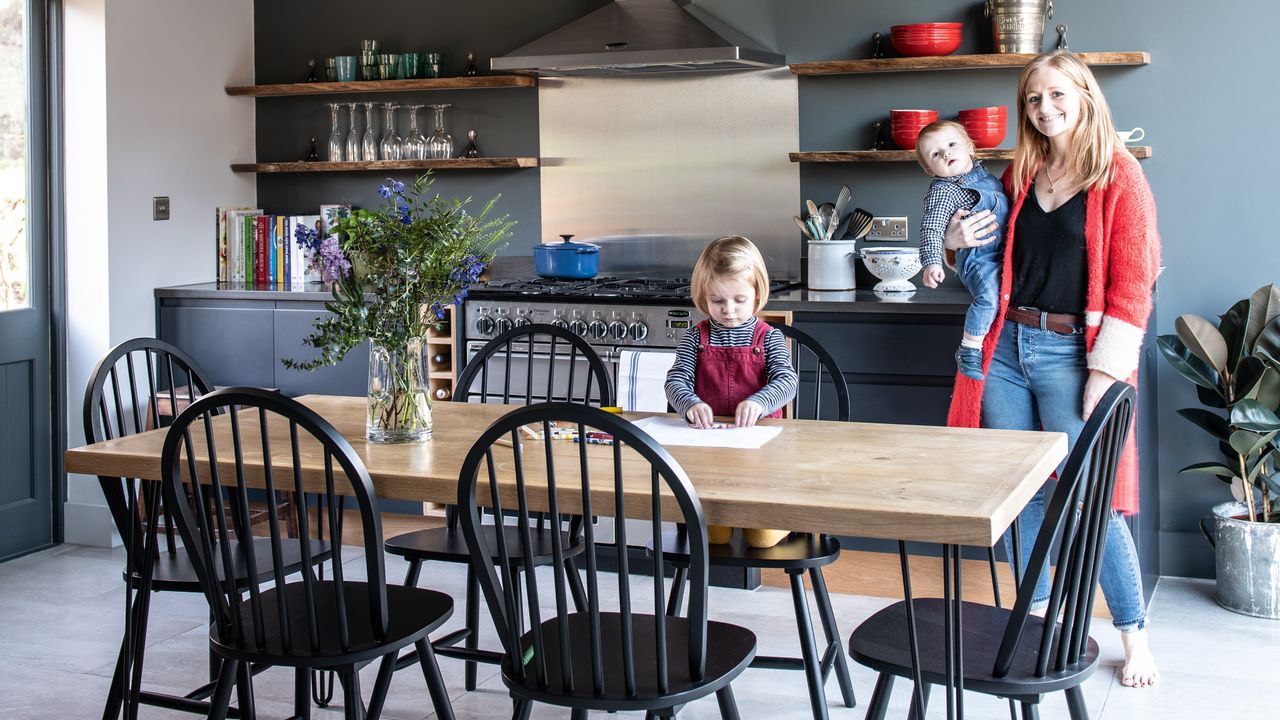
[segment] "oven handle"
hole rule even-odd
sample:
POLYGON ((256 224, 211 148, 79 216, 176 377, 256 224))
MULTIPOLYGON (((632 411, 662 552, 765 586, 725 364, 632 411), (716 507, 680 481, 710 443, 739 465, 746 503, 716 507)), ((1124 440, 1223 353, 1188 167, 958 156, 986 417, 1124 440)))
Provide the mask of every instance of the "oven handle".
MULTIPOLYGON (((534 350, 531 354, 527 349, 519 350, 513 345, 511 356, 517 358, 550 359, 552 356, 550 352, 545 350, 534 350)), ((616 363, 620 355, 620 349, 609 347, 596 347, 592 347, 606 364, 616 363)), ((468 362, 486 343, 482 341, 468 341, 467 346, 467 356, 468 362)), ((556 354, 559 359, 567 359, 569 351, 563 351, 556 354)))

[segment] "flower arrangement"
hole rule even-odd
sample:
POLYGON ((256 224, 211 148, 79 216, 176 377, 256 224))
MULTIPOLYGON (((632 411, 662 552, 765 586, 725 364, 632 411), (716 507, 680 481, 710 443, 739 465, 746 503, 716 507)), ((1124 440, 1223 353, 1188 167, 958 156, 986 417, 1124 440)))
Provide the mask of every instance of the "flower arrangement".
POLYGON ((349 351, 367 341, 371 343, 370 368, 370 424, 391 427, 418 422, 424 412, 429 420, 420 340, 445 317, 445 306, 461 303, 515 223, 506 216, 489 217, 500 195, 493 198, 475 215, 465 210, 471 199, 457 200, 429 193, 433 180, 429 173, 417 178, 411 186, 389 178, 378 189, 384 201, 376 210, 339 208, 331 219, 330 237, 322 239, 312 227, 299 227, 295 241, 312 252, 312 264, 333 287, 333 300, 325 304, 330 315, 316 321, 315 331, 303 341, 321 352, 313 360, 282 359, 286 367, 307 370, 338 363, 349 351))

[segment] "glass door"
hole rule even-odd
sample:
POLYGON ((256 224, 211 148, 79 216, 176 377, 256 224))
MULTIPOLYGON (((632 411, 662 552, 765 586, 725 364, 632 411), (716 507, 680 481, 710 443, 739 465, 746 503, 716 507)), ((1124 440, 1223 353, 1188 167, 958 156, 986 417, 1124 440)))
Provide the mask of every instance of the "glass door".
POLYGON ((52 390, 54 373, 51 348, 50 247, 48 227, 49 175, 46 42, 47 6, 44 0, 0 0, 0 459, 0 554, 0 560, 48 545, 54 541, 55 498, 53 472, 52 390))

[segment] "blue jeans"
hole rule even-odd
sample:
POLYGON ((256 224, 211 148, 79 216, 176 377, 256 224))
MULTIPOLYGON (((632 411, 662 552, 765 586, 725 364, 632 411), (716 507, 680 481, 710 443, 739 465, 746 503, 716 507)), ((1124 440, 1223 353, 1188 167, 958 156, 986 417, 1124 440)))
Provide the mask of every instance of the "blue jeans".
POLYGON ((988 333, 996 319, 999 304, 1000 282, 1004 252, 1004 245, 1002 240, 978 247, 957 250, 957 273, 973 299, 965 315, 964 332, 970 335, 981 337, 988 333))
MULTIPOLYGON (((1083 427, 1082 411, 1083 391, 1088 374, 1084 334, 1067 335, 1006 321, 988 371, 983 397, 982 425, 988 428, 1056 431, 1068 434, 1069 445, 1073 446, 1083 427)), ((1117 512, 1111 510, 1100 570, 1100 584, 1115 626, 1121 632, 1144 629, 1146 618, 1140 570, 1135 547, 1127 524, 1117 512)), ((1022 559, 1025 568, 1044 518, 1048 492, 1047 486, 1041 488, 1019 516, 1022 559)), ((1050 580, 1046 567, 1037 584, 1032 607, 1044 607, 1050 595, 1050 580)), ((1005 534, 1005 547, 1012 565, 1014 557, 1011 532, 1005 534)))

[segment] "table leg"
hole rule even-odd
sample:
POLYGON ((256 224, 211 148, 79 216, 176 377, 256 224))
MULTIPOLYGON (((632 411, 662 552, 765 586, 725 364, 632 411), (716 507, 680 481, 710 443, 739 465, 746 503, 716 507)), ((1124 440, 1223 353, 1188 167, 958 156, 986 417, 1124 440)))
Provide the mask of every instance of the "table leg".
POLYGON ((905 541, 899 541, 899 550, 903 581, 905 607, 912 664, 913 694, 915 706, 921 709, 921 718, 925 705, 924 686, 922 676, 917 631, 914 612, 907 547, 905 541))

